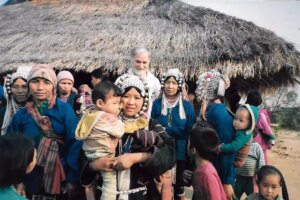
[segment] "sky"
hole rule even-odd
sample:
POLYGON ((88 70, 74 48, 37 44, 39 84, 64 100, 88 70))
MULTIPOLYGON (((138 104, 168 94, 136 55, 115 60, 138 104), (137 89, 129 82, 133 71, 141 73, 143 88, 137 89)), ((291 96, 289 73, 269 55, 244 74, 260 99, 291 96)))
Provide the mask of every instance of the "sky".
POLYGON ((186 3, 196 6, 200 6, 210 8, 214 10, 252 22, 259 26, 270 30, 276 33, 277 35, 294 44, 296 48, 300 51, 300 0, 297 1, 293 0, 205 0, 180 0, 186 3))

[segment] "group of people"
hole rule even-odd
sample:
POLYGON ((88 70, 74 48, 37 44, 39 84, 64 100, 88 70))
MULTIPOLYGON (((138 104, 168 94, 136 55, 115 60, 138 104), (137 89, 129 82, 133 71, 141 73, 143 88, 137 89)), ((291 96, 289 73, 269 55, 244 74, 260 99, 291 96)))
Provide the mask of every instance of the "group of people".
POLYGON ((258 109, 262 97, 256 92, 249 93, 246 103, 239 106, 234 115, 222 101, 226 90, 231 84, 226 76, 214 70, 203 73, 198 78, 195 94, 202 107, 197 118, 193 106, 188 99, 186 83, 180 69, 169 69, 163 74, 160 81, 149 70, 151 54, 145 47, 136 47, 131 52, 132 66, 126 73, 117 78, 115 83, 104 79, 101 69, 97 69, 91 73, 92 90, 87 84, 81 85, 78 90, 74 89, 74 77, 69 71, 61 71, 56 75, 51 66, 44 64, 38 64, 32 67, 20 66, 15 74, 7 75, 4 85, 4 93, 8 104, 0 110, 1 135, 0 140, 0 178, 0 199, 41 199, 45 197, 49 199, 116 199, 121 200, 166 199, 185 199, 184 187, 191 184, 194 190, 193 199, 239 199, 245 191, 248 199, 280 199, 279 189, 282 188, 282 197, 287 200, 288 196, 283 176, 278 169, 267 164, 267 152, 275 138, 269 126, 269 115, 265 109, 258 109), (255 176, 259 192, 255 193, 255 176))

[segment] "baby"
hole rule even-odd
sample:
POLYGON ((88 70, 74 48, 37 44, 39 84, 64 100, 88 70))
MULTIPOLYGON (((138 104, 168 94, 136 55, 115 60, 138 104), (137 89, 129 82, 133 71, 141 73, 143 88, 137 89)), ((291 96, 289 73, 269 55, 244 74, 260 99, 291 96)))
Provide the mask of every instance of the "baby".
POLYGON ((238 152, 237 153, 234 163, 235 167, 242 167, 246 159, 249 152, 250 147, 253 134, 253 131, 258 118, 258 108, 254 106, 252 106, 248 104, 243 104, 237 109, 235 117, 233 123, 233 125, 236 131, 236 136, 234 140, 230 143, 226 144, 221 144, 218 150, 222 153, 234 152, 238 152))
MULTIPOLYGON (((109 81, 102 81, 101 83, 97 84, 94 88, 92 92, 92 98, 95 108, 89 108, 85 113, 81 119, 77 127, 76 132, 76 139, 80 140, 84 140, 83 149, 87 158, 91 160, 94 160, 107 155, 115 156, 115 150, 119 140, 125 132, 124 123, 116 117, 120 111, 120 106, 121 90, 115 85, 109 81)), ((107 172, 101 171, 101 173, 103 180, 101 200, 108 199, 116 199, 116 172, 107 172)))

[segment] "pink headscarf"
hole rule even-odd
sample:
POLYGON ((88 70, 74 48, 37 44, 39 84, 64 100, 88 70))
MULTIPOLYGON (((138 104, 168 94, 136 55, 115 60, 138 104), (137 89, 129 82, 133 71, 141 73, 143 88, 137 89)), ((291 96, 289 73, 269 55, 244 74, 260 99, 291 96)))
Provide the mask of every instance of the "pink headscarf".
POLYGON ((60 71, 57 76, 57 82, 58 84, 61 80, 66 79, 71 80, 74 84, 74 78, 72 74, 68 71, 60 71))

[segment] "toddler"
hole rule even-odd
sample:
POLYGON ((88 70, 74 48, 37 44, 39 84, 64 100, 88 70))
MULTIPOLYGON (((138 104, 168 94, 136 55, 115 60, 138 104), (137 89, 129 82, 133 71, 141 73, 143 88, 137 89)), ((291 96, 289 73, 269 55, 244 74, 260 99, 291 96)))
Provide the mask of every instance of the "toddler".
POLYGON ((75 107, 76 113, 77 115, 82 116, 88 108, 94 107, 94 105, 91 97, 92 91, 92 89, 86 84, 81 84, 79 88, 79 96, 76 101, 76 109, 75 107))
POLYGON ((247 197, 246 200, 255 200, 259 199, 274 200, 280 200, 284 199, 285 200, 289 200, 288 192, 287 189, 284 178, 282 174, 278 169, 273 166, 269 165, 264 165, 259 171, 257 177, 257 182, 259 189, 259 193, 254 193, 247 197), (279 194, 280 192, 280 187, 282 190, 282 199, 279 194))
POLYGON ((257 119, 258 119, 258 108, 254 106, 252 106, 248 104, 243 104, 237 109, 236 114, 233 121, 233 125, 236 131, 236 136, 234 140, 230 143, 226 144, 221 144, 219 147, 219 152, 223 153, 236 152, 237 152, 237 154, 234 163, 235 167, 241 167, 243 166, 249 152, 253 133, 257 119))
MULTIPOLYGON (((76 132, 76 138, 79 140, 84 140, 83 149, 87 158, 91 160, 94 160, 100 157, 107 156, 115 156, 115 150, 118 143, 119 138, 121 138, 124 133, 124 125, 122 121, 118 119, 118 115, 120 110, 120 104, 121 90, 115 85, 109 81, 102 81, 101 83, 97 84, 94 88, 92 92, 92 98, 95 108, 91 108, 87 110, 81 119, 77 127, 76 132)), ((102 191, 101 200, 112 199, 116 199, 116 171, 108 172, 100 171, 103 179, 102 191)))
MULTIPOLYGON (((253 140, 250 147, 250 150, 244 165, 240 168, 237 168, 236 171, 237 175, 236 180, 234 187, 234 191, 237 198, 240 199, 244 192, 248 195, 252 194, 254 191, 254 183, 253 179, 261 167, 265 165, 265 163, 263 151, 261 147, 258 143, 253 140)), ((255 137, 257 132, 253 132, 253 137, 255 137)))

